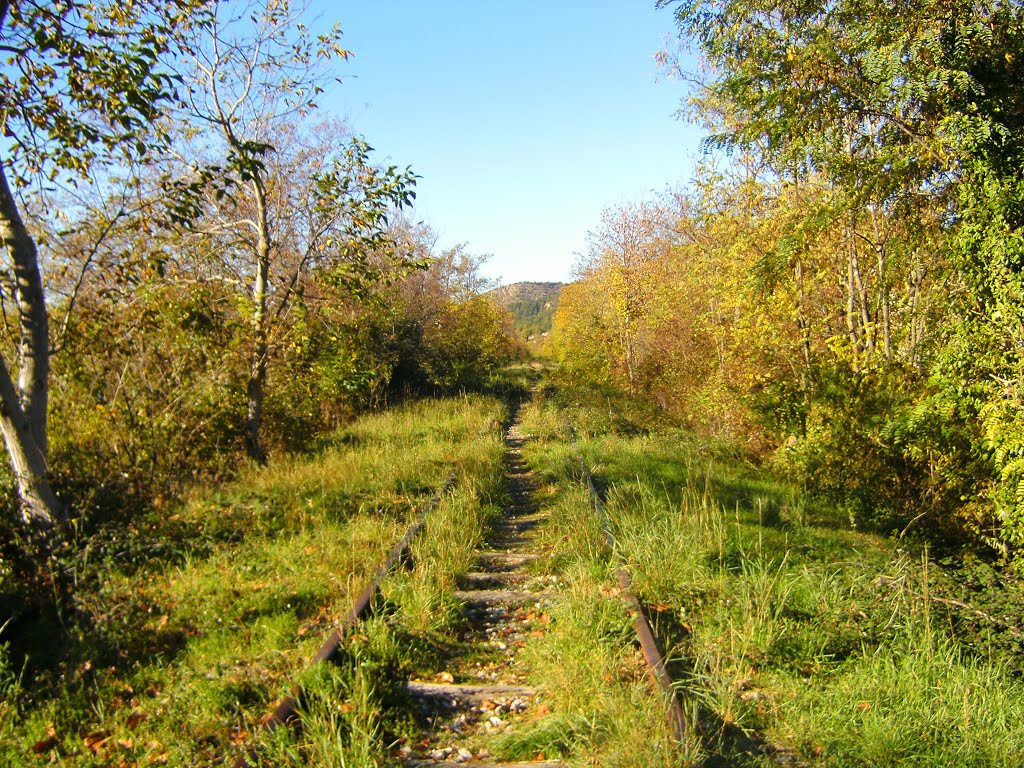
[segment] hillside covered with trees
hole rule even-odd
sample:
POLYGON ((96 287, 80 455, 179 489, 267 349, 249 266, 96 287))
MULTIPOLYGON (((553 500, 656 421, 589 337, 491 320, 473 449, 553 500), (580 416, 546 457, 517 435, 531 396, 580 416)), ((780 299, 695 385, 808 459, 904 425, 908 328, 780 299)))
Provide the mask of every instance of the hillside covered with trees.
POLYGON ((536 341, 550 333, 563 286, 563 283, 546 283, 523 282, 502 286, 491 291, 489 295, 498 305, 507 309, 514 319, 516 328, 526 341, 536 341))

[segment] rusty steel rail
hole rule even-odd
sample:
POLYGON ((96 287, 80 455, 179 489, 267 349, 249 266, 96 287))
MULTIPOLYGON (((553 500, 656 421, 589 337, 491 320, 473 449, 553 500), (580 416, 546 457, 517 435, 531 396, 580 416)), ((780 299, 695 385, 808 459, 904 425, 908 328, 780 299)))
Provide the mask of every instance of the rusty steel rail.
MULTIPOLYGON (((334 629, 309 664, 310 669, 321 663, 334 660, 345 637, 368 613, 385 577, 405 555, 413 540, 424 524, 428 515, 455 482, 457 474, 453 471, 409 527, 401 540, 395 544, 387 558, 381 563, 344 618, 334 629)), ((279 701, 270 714, 261 721, 262 731, 270 732, 298 716, 297 709, 302 693, 301 687, 296 687, 291 694, 279 701)), ((235 768, 254 768, 255 748, 251 747, 235 762, 235 768)))
POLYGON ((605 542, 614 557, 619 563, 616 572, 622 596, 633 614, 635 630, 640 647, 648 666, 649 674, 662 691, 668 705, 666 716, 670 729, 677 742, 683 742, 690 732, 690 726, 681 708, 673 682, 667 670, 664 657, 656 641, 648 619, 641 603, 633 591, 630 577, 611 531, 607 513, 592 476, 586 466, 572 424, 565 422, 584 479, 589 490, 594 508, 597 515, 605 542))

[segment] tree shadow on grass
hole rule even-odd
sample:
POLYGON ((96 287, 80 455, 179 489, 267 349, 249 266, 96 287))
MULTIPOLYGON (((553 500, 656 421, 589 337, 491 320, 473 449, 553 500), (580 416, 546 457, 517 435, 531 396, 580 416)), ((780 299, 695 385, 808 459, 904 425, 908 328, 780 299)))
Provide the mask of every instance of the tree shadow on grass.
POLYGON ((653 612, 646 608, 661 645, 683 649, 683 653, 675 653, 666 657, 666 670, 677 687, 676 695, 685 714, 687 730, 699 741, 705 755, 700 765, 706 768, 752 768, 756 766, 790 764, 794 756, 770 742, 756 730, 741 727, 725 719, 709 705, 708 698, 699 691, 703 683, 692 658, 685 653, 691 633, 689 626, 673 611, 653 612))
POLYGON ((818 528, 831 531, 852 530, 849 514, 802 493, 785 482, 764 475, 763 471, 738 465, 735 469, 724 469, 711 462, 698 462, 685 455, 661 456, 654 454, 628 456, 624 458, 606 457, 593 474, 595 485, 604 498, 614 486, 634 482, 640 477, 648 487, 658 489, 672 505, 680 508, 696 495, 718 506, 727 514, 737 516, 741 523, 758 525, 788 531, 798 527, 818 528))
POLYGON ((6 571, 0 585, 0 643, 6 645, 7 666, 22 673, 24 693, 37 703, 55 697, 86 700, 93 694, 101 676, 116 670, 127 670, 173 659, 186 647, 195 629, 169 621, 167 614, 145 591, 144 572, 158 562, 162 568, 181 567, 186 561, 207 559, 218 547, 243 541, 247 529, 222 519, 150 511, 143 514, 130 514, 139 507, 128 505, 119 510, 106 509, 91 520, 81 521, 49 556, 36 555, 9 530, 0 557, 6 571), (113 572, 125 581, 120 591, 109 583, 113 572))

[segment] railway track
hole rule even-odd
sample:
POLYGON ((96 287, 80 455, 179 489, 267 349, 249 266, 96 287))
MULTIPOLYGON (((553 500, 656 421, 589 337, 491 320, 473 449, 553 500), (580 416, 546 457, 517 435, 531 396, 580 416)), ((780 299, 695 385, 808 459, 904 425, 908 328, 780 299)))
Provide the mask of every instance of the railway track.
POLYGON ((458 637, 462 653, 453 655, 437 680, 409 680, 405 686, 422 732, 415 743, 403 745, 398 754, 405 766, 451 766, 480 765, 510 768, 527 765, 562 765, 557 761, 544 761, 540 754, 530 763, 495 762, 482 743, 495 733, 512 727, 517 719, 535 716, 546 707, 541 693, 525 684, 525 672, 519 656, 529 634, 543 632, 549 621, 546 611, 558 588, 555 577, 539 575, 533 567, 538 559, 533 546, 533 533, 546 518, 533 501, 534 481, 520 453, 526 438, 519 431, 518 413, 506 434, 507 467, 506 476, 511 504, 504 517, 493 525, 476 557, 476 569, 464 575, 456 596, 464 607, 465 621, 458 637))
POLYGON ((616 573, 622 597, 629 607, 633 617, 635 632, 651 678, 660 690, 666 705, 666 719, 676 742, 683 742, 689 735, 690 727, 677 698, 674 684, 667 670, 666 662, 642 604, 634 592, 628 570, 618 554, 606 511, 591 474, 584 460, 571 425, 567 426, 582 476, 587 486, 594 509, 597 515, 606 546, 618 562, 616 573))
MULTIPOLYGON (((474 569, 462 575, 454 596, 463 608, 456 641, 444 661, 444 669, 430 677, 414 677, 403 682, 399 699, 417 732, 394 747, 390 756, 395 764, 411 768, 474 766, 494 768, 518 768, 567 765, 539 751, 529 755, 526 762, 496 760, 487 745, 526 719, 535 726, 551 713, 542 691, 530 686, 522 653, 529 639, 550 630, 549 608, 558 597, 560 578, 549 573, 536 549, 535 534, 548 517, 535 502, 536 481, 521 455, 528 437, 520 431, 520 408, 505 433, 506 481, 510 503, 503 516, 492 524, 475 556, 474 569)), ((456 481, 453 474, 425 508, 361 594, 341 626, 331 634, 312 663, 332 662, 346 637, 373 608, 379 586, 390 571, 402 562, 410 543, 443 493, 456 481)), ((620 564, 618 572, 621 594, 633 616, 638 639, 652 678, 661 688, 669 723, 677 739, 684 738, 686 723, 672 693, 672 684, 640 604, 630 589, 628 573, 620 564)), ((302 692, 297 688, 263 720, 268 731, 286 724, 298 725, 302 692)), ((615 549, 597 491, 577 447, 577 456, 605 537, 609 556, 615 549)), ((236 764, 236 768, 259 765, 258 755, 250 749, 236 764)))

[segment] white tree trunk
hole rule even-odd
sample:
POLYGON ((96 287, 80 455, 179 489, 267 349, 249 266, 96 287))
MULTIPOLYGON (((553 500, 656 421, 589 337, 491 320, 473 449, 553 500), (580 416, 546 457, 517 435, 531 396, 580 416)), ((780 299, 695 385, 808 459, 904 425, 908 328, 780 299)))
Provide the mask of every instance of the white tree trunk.
POLYGON ((40 531, 51 531, 64 520, 65 512, 49 485, 47 461, 47 419, 49 367, 48 317, 35 244, 22 219, 2 166, 0 164, 0 239, 13 266, 20 333, 18 381, 16 387, 6 361, 0 359, 0 426, 9 460, 17 481, 23 520, 40 531))
POLYGON ((258 212, 258 232, 256 273, 253 288, 254 313, 253 318, 254 341, 247 389, 246 446, 249 457, 262 464, 266 462, 266 455, 262 447, 260 438, 268 353, 268 324, 267 313, 271 243, 265 190, 261 179, 257 177, 253 183, 258 212))

